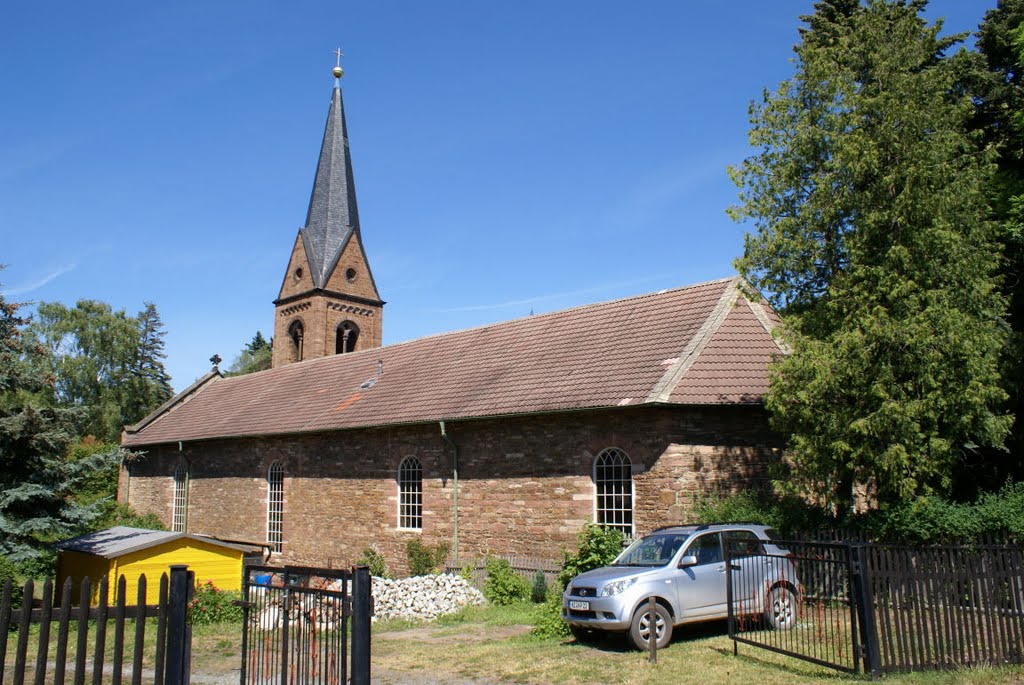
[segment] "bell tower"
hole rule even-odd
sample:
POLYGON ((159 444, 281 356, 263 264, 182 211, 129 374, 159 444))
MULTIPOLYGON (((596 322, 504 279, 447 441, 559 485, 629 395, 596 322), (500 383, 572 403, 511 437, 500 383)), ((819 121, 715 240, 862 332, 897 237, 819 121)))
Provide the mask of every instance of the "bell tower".
POLYGON ((382 314, 384 302, 380 297, 362 244, 350 152, 340 84, 343 72, 339 62, 333 71, 335 80, 305 225, 298 231, 275 306, 272 366, 276 368, 294 362, 380 347, 382 343, 382 314))

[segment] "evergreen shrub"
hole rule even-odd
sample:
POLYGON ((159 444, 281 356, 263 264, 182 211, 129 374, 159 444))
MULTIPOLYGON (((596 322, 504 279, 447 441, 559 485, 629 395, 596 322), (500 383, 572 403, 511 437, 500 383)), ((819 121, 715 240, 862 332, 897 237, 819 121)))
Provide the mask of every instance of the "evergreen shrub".
POLYGON ((443 541, 433 548, 423 544, 419 539, 412 539, 407 544, 407 551, 410 574, 412 576, 428 575, 437 572, 447 559, 450 545, 443 541))
POLYGON ((362 554, 355 562, 355 566, 368 566, 371 576, 388 579, 393 578, 389 570, 384 556, 376 549, 372 547, 368 547, 363 550, 362 554))
POLYGON ((486 599, 493 604, 501 606, 510 604, 527 599, 530 595, 530 587, 527 581, 516 573, 512 568, 510 562, 504 559, 490 557, 486 561, 487 578, 484 586, 483 593, 486 599))

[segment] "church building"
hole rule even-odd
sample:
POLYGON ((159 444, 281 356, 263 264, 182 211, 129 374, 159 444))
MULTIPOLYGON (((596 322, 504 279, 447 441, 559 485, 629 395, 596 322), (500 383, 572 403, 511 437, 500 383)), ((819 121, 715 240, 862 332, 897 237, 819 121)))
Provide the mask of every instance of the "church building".
POLYGON ((125 428, 122 443, 136 454, 122 466, 118 497, 139 512, 157 514, 172 530, 269 545, 274 563, 346 566, 372 545, 400 572, 406 567, 406 544, 415 538, 430 546, 448 544, 455 565, 492 553, 557 560, 588 521, 614 527, 631 536, 685 520, 697 496, 763 487, 782 443, 769 429, 763 405, 770 360, 782 351, 771 333, 779 318, 735 277, 382 346, 383 302, 363 247, 340 83, 335 81, 306 220, 295 239, 275 303, 272 370, 226 378, 215 368, 139 423, 125 428))

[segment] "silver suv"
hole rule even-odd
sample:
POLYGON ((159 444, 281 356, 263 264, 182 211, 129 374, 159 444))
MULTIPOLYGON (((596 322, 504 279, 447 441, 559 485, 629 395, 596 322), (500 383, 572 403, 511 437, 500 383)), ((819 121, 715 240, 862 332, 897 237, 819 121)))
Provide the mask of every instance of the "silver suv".
POLYGON ((725 557, 723 549, 723 533, 729 545, 734 600, 740 614, 764 619, 773 629, 789 629, 796 623, 798 609, 799 583, 790 553, 772 542, 773 529, 757 524, 707 524, 662 528, 634 542, 619 555, 611 565, 580 574, 569 583, 563 595, 562 615, 577 638, 583 638, 594 630, 628 632, 629 641, 638 649, 646 649, 653 629, 658 649, 669 644, 674 625, 726 618, 728 614, 725 557), (647 609, 650 596, 656 599, 655 616, 647 609))

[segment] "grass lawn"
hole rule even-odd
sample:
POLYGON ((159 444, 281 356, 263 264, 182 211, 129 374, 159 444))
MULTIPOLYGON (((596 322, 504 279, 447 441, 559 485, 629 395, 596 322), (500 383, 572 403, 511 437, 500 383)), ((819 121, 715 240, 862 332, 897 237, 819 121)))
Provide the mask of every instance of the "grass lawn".
MULTIPOLYGON (((508 628, 530 622, 533 610, 530 604, 509 607, 472 607, 432 624, 423 624, 410 630, 408 624, 375 626, 373 645, 373 664, 375 668, 409 673, 442 674, 494 682, 525 683, 628 683, 644 684, 741 682, 762 685, 778 683, 869 680, 865 677, 848 675, 764 650, 741 645, 738 656, 733 656, 733 643, 727 636, 724 622, 679 628, 671 645, 658 653, 658 664, 648 664, 647 655, 627 649, 621 636, 611 636, 592 645, 578 644, 570 638, 541 640, 508 628)), ((886 682, 911 683, 995 683, 1024 682, 1024 668, 1009 668, 887 676, 886 682)))
MULTIPOLYGON (((754 685, 869 680, 863 676, 851 676, 741 644, 738 657, 733 655, 733 642, 726 636, 723 622, 678 629, 671 645, 658 653, 658 664, 648 664, 647 655, 628 650, 620 636, 611 636, 592 645, 578 644, 570 638, 540 640, 527 634, 536 608, 526 603, 507 607, 471 607, 432 623, 393 621, 378 623, 373 626, 372 655, 373 676, 381 683, 446 682, 456 679, 493 685, 503 683, 631 683, 644 684, 737 682, 754 685)), ((193 682, 237 682, 240 659, 241 628, 237 623, 195 627, 193 637, 193 682)), ((887 676, 884 681, 899 683, 1024 683, 1024 667, 1002 668, 887 676)), ((7 649, 8 667, 13 666, 14 634, 7 649)), ((147 655, 147 666, 151 667, 151 655, 147 655)))

